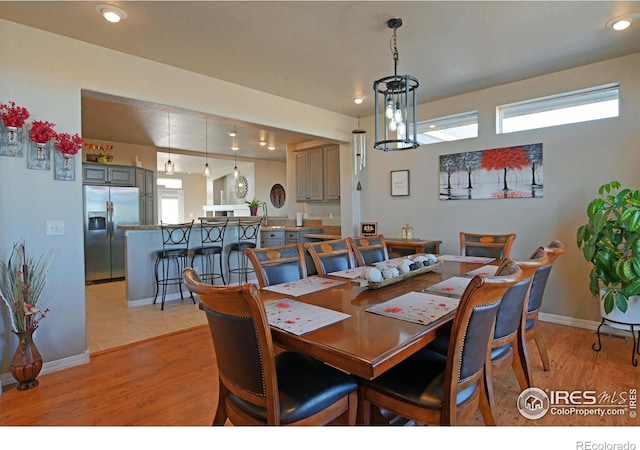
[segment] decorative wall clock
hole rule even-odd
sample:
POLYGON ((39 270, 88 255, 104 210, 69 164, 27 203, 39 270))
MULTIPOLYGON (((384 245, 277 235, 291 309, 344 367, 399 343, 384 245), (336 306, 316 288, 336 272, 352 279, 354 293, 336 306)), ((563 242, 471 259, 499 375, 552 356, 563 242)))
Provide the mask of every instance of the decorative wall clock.
POLYGON ((247 195, 248 191, 248 182, 245 176, 241 175, 240 174, 235 182, 235 193, 236 197, 240 199, 244 199, 247 195))

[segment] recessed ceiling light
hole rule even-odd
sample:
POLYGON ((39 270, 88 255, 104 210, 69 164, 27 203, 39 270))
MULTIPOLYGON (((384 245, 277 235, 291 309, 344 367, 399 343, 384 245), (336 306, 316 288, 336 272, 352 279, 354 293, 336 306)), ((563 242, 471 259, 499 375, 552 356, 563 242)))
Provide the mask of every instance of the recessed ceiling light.
POLYGON ((268 146, 268 150, 275 150, 276 147, 274 146, 268 146))
POLYGON ((266 142, 264 141, 260 141, 259 144, 261 146, 265 146, 266 144, 266 142))
POLYGON ((231 137, 235 137, 236 136, 236 132, 230 132, 232 131, 226 133, 231 137))
POLYGON ((630 13, 613 19, 607 22, 606 26, 615 30, 618 31, 624 30, 630 27, 632 23, 636 20, 640 18, 640 14, 630 13))
POLYGON ((360 95, 353 97, 353 102, 356 104, 362 104, 366 98, 367 97, 363 95, 360 95))
POLYGON ((128 14, 121 8, 113 5, 107 4, 97 4, 96 9, 108 22, 116 23, 127 18, 128 14))

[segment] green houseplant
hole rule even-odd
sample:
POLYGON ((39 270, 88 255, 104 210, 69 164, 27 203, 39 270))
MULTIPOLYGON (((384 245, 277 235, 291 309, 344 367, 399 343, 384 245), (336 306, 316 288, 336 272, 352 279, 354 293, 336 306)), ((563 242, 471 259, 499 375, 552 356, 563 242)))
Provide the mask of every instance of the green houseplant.
POLYGON ((253 216, 257 215, 257 211, 259 207, 264 203, 260 201, 261 200, 254 199, 250 201, 246 201, 246 204, 249 206, 251 214, 253 216))
POLYGON ((589 289, 596 298, 602 293, 603 310, 608 315, 616 308, 623 313, 627 312, 630 297, 640 295, 640 191, 622 188, 618 181, 613 181, 599 187, 599 197, 591 201, 587 208, 588 221, 577 230, 577 243, 585 259, 593 265, 590 275, 589 289))

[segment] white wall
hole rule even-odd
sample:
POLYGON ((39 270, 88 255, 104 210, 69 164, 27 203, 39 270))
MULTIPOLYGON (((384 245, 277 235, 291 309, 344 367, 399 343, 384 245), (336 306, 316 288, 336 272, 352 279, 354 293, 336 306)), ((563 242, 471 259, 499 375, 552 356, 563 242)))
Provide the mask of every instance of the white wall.
MULTIPOLYGON (((6 21, 0 21, 0 102, 13 101, 28 108, 34 120, 47 120, 57 124, 56 130, 81 134, 81 88, 118 96, 169 105, 277 128, 281 128, 336 141, 348 141, 353 122, 352 118, 167 66, 6 21)), ((86 361, 86 339, 82 213, 82 190, 80 172, 80 158, 76 158, 76 182, 53 181, 52 171, 27 170, 25 158, 0 157, 0 258, 8 259, 13 243, 24 237, 28 250, 38 254, 57 248, 57 255, 50 272, 45 298, 51 311, 35 334, 35 340, 46 363, 43 372, 86 361), (45 220, 65 220, 64 236, 45 236, 45 220)), ((11 334, 7 309, 0 305, 0 376, 8 382, 9 365, 18 340, 11 334)))
MULTIPOLYGON (((634 189, 639 189, 638 170, 640 163, 638 120, 640 116, 640 54, 624 57, 420 105, 419 121, 477 109, 479 114, 479 138, 421 146, 413 150, 387 153, 370 149, 366 170, 361 176, 363 191, 356 195, 362 205, 360 221, 378 221, 381 232, 386 236, 400 236, 402 226, 407 222, 414 226, 414 237, 441 239, 443 253, 459 253, 459 232, 501 233, 514 231, 518 236, 511 251, 514 258, 528 258, 537 247, 559 238, 570 250, 557 261, 551 275, 542 310, 547 313, 574 318, 599 321, 598 305, 588 292, 588 274, 590 267, 582 257, 575 242, 576 229, 586 220, 586 205, 596 196, 599 185, 615 179, 634 189), (535 199, 441 201, 438 194, 439 180, 439 155, 534 143, 543 142, 544 172, 544 197, 535 199), (497 105, 600 85, 620 82, 620 117, 596 121, 500 135, 495 134, 495 109, 497 105), (390 197, 390 170, 410 169, 410 197, 390 197)), ((370 116, 365 123, 368 130, 369 147, 373 142, 373 122, 370 116)))

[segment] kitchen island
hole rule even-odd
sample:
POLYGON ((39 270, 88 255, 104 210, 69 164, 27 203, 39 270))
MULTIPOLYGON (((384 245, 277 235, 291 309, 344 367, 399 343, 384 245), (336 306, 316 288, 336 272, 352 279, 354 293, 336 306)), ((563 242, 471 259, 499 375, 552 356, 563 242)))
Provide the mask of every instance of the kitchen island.
MULTIPOLYGON (((155 252, 162 249, 162 233, 160 225, 124 225, 117 228, 124 231, 125 273, 125 281, 126 303, 128 307, 134 307, 152 304, 154 299, 155 291, 155 282, 154 266, 156 259, 155 252)), ((229 280, 226 265, 229 245, 238 241, 238 230, 231 218, 225 232, 223 244, 223 268, 226 280, 229 280)), ((198 248, 201 244, 200 222, 194 222, 189 241, 189 248, 198 248)), ((165 301, 172 301, 182 299, 177 286, 169 286, 165 301)), ((226 220, 230 217, 208 217, 209 220, 226 220)), ((188 295, 188 291, 183 287, 185 301, 191 302, 188 295)), ((231 268, 236 268, 236 258, 231 258, 231 268)), ((198 259, 194 262, 195 269, 199 271, 200 263, 198 259)), ((215 284, 222 284, 222 280, 217 279, 215 284)), ((251 273, 249 281, 257 282, 257 278, 251 279, 251 273)), ((259 238, 256 245, 260 246, 259 238)))

